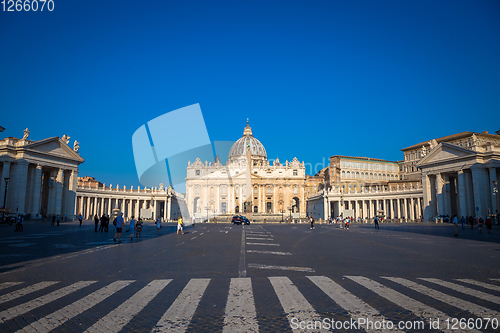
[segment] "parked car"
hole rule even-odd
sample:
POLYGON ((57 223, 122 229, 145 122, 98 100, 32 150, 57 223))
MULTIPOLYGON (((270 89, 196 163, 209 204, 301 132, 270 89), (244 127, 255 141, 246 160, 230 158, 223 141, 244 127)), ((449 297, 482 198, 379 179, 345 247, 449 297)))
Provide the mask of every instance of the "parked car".
POLYGON ((244 224, 249 225, 250 223, 250 221, 244 216, 238 215, 234 215, 232 219, 232 224, 236 224, 239 225, 244 224))

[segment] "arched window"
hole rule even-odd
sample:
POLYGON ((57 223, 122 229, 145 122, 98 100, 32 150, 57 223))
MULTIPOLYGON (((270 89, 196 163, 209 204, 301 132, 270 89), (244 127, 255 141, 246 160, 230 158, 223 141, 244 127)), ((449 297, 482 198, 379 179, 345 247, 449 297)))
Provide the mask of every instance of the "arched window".
POLYGON ((364 172, 361 172, 361 179, 364 179, 364 172))
POLYGON ((239 206, 236 206, 235 209, 235 213, 239 213, 239 206))
POLYGON ((236 187, 235 189, 236 195, 239 195, 239 187, 236 187))
POLYGON ((269 185, 267 188, 267 194, 271 194, 272 192, 271 193, 271 188, 269 185))
POLYGON ((254 189, 254 194, 258 194, 258 189, 256 186, 254 189))
POLYGON ((394 175, 391 175, 391 180, 394 180, 394 175))
POLYGON ((345 178, 345 171, 342 171, 342 178, 345 178))
POLYGON ((225 195, 226 193, 226 188, 224 185, 221 189, 221 194, 225 195))
POLYGON ((382 180, 382 178, 381 174, 378 174, 378 179, 381 180, 382 180))
POLYGON ((296 194, 298 194, 298 188, 296 187, 294 187, 293 193, 296 194))
POLYGON ((258 206, 254 206, 254 213, 258 213, 258 206))
POLYGON ((200 189, 201 188, 197 187, 195 189, 195 194, 198 195, 200 194, 200 189))
POLYGON ((356 178, 360 178, 359 172, 356 172, 356 178))
POLYGON ((383 180, 386 180, 386 174, 383 174, 383 180))
POLYGON ((370 179, 373 179, 373 173, 370 173, 370 179))
POLYGON ((347 176, 346 174, 347 178, 350 178, 351 177, 350 172, 351 171, 347 171, 347 176))

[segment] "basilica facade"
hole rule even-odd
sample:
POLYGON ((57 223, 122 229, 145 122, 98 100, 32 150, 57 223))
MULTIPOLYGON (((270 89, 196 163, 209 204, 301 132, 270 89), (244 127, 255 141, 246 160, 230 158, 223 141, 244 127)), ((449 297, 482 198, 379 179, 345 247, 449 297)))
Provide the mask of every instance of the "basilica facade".
POLYGON ((268 160, 266 151, 262 143, 254 136, 248 122, 243 132, 243 136, 234 143, 230 150, 227 162, 223 165, 218 157, 215 162, 203 162, 198 158, 192 163, 188 161, 186 183, 186 203, 190 213, 200 219, 205 219, 215 216, 241 214, 256 216, 264 215, 269 219, 285 216, 290 216, 296 218, 305 217, 306 176, 304 163, 295 159, 282 163, 277 159, 272 163, 268 160))

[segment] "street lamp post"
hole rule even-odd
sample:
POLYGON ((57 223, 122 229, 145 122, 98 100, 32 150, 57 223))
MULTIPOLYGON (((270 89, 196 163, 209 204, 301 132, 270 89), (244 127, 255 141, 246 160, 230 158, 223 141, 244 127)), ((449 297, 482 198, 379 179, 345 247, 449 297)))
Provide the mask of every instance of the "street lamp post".
POLYGON ((496 212, 497 221, 497 225, 500 225, 500 218, 498 212, 498 208, 499 204, 498 203, 498 181, 496 180, 494 181, 493 182, 494 186, 493 193, 496 197, 497 204, 496 207, 496 212))
POLYGON ((280 209, 281 215, 281 223, 285 222, 284 221, 283 219, 283 215, 284 211, 283 208, 280 209))
POLYGON ((6 202, 7 194, 8 190, 8 186, 9 178, 4 178, 5 184, 4 200, 3 205, 3 220, 5 223, 5 218, 6 202))

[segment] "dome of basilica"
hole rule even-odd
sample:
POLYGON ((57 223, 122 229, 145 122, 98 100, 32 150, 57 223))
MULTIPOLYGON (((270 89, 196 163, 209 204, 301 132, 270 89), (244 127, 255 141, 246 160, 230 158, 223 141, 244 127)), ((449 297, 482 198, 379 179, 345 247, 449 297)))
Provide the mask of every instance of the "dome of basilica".
POLYGON ((244 130, 243 136, 235 142, 232 146, 230 150, 229 157, 230 160, 236 158, 246 155, 247 147, 249 146, 252 157, 257 157, 267 159, 266 151, 264 147, 260 141, 253 136, 250 125, 247 120, 247 125, 244 130))

